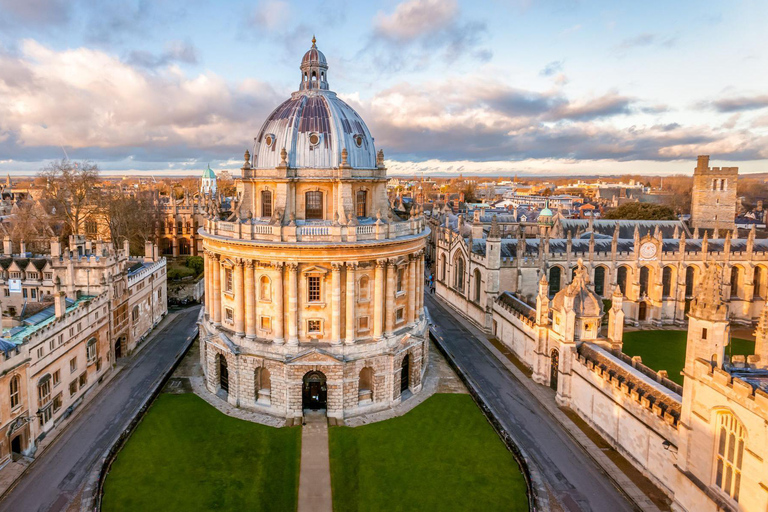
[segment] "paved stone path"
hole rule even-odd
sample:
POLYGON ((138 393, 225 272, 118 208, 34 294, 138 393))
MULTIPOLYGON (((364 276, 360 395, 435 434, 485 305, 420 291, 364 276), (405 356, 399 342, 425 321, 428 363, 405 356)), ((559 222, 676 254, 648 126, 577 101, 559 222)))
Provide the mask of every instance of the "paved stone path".
POLYGON ((330 471, 327 418, 325 412, 305 412, 305 424, 302 429, 301 462, 298 507, 298 512, 332 512, 332 496, 330 471))
POLYGON ((617 487, 589 453, 583 449, 506 365, 501 361, 479 340, 484 338, 483 334, 428 294, 424 298, 433 322, 432 329, 459 368, 466 373, 504 427, 513 437, 547 489, 542 490, 551 496, 548 510, 626 512, 638 509, 617 487))

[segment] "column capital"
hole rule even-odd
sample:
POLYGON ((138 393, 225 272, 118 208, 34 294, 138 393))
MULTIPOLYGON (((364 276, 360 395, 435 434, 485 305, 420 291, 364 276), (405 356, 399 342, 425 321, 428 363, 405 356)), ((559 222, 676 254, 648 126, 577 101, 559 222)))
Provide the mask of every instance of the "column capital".
POLYGON ((376 263, 376 267, 382 268, 386 266, 388 262, 388 260, 386 259, 377 259, 375 265, 376 263))
POLYGON ((331 262, 332 272, 340 272, 343 263, 339 262, 331 262))
POLYGON ((394 259, 389 259, 386 264, 389 268, 393 268, 397 266, 397 261, 394 259))
POLYGON ((348 270, 356 270, 359 265, 358 262, 346 262, 345 265, 346 266, 348 270))
POLYGON ((286 263, 285 265, 290 271, 295 272, 298 270, 298 263, 292 263, 286 263))
POLYGON ((247 259, 249 260, 245 260, 244 264, 247 269, 254 269, 255 265, 255 264, 254 260, 247 259))

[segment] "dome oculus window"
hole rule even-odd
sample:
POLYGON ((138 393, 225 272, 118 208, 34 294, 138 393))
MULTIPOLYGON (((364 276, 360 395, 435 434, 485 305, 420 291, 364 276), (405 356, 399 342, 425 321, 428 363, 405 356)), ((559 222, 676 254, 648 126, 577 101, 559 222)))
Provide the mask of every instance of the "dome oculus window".
POLYGON ((357 147, 361 147, 363 143, 363 137, 361 134, 358 134, 354 135, 354 141, 357 147))
POLYGON ((272 147, 274 145, 275 139, 274 135, 270 134, 267 134, 265 137, 265 142, 268 147, 272 147))
POLYGON ((309 134, 309 142, 312 147, 319 145, 321 138, 320 134, 314 132, 309 134))

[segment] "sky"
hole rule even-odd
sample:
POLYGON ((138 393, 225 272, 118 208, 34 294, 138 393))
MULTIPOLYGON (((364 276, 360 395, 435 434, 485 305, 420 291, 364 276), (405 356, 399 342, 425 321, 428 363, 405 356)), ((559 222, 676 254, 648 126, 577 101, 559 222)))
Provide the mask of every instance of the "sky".
POLYGON ((92 160, 108 173, 197 174, 209 164, 215 169, 237 169, 267 115, 299 87, 299 63, 313 36, 329 61, 329 87, 361 114, 386 157, 389 174, 541 175, 566 174, 691 174, 698 154, 711 154, 711 166, 739 166, 742 173, 768 171, 768 3, 762 0, 700 1, 462 0, 314 1, 0 0, 0 173, 33 174, 53 159, 92 160))

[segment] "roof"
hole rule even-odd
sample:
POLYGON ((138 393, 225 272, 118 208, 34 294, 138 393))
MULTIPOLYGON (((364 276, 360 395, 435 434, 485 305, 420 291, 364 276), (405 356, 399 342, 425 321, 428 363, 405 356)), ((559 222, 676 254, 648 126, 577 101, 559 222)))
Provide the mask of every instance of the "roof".
POLYGON ((203 176, 201 176, 205 179, 216 179, 216 176, 213 170, 212 170, 209 165, 205 171, 204 169, 203 176))
MULTIPOLYGON (((635 227, 638 228, 640 236, 652 235, 657 227, 660 229, 663 238, 673 238, 676 227, 679 233, 689 233, 683 222, 676 220, 633 220, 621 219, 617 220, 601 219, 594 219, 593 224, 594 232, 606 235, 612 236, 617 225, 619 226, 619 238, 626 238, 630 239, 634 238, 635 227)), ((559 220, 559 224, 562 229, 562 236, 566 236, 570 232, 572 237, 576 237, 578 232, 590 232, 590 221, 587 219, 566 219, 564 218, 559 220)))
MULTIPOLYGON (((21 326, 11 329, 5 339, 17 345, 21 344, 25 338, 33 334, 43 327, 55 321, 55 305, 47 308, 24 320, 21 326)), ((75 301, 66 298, 66 312, 70 312, 78 307, 83 303, 89 301, 96 296, 83 295, 75 301)))

